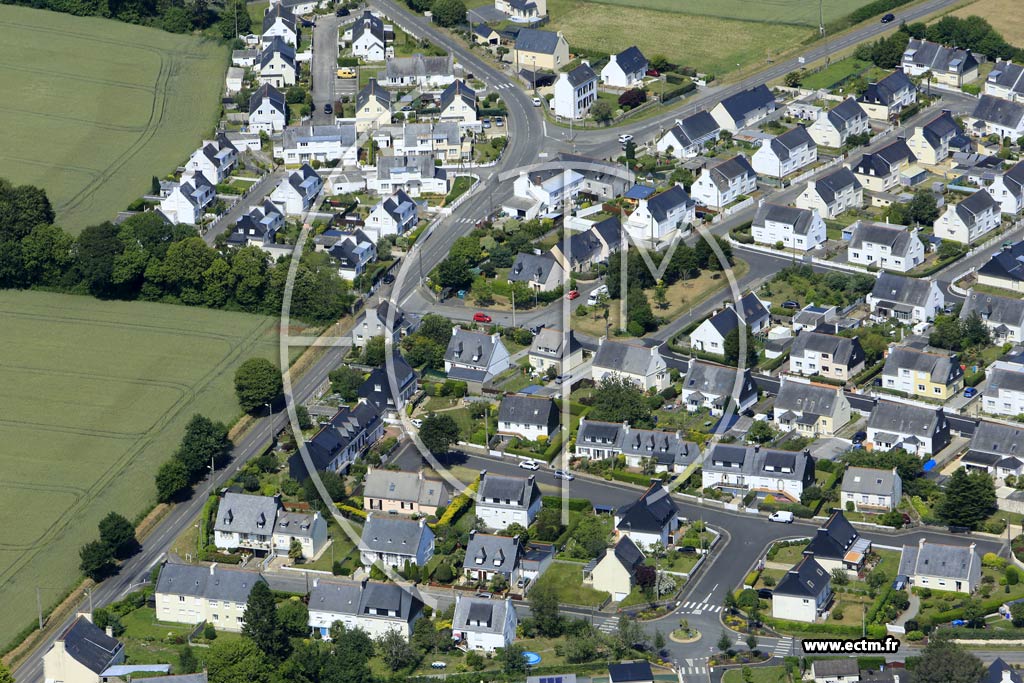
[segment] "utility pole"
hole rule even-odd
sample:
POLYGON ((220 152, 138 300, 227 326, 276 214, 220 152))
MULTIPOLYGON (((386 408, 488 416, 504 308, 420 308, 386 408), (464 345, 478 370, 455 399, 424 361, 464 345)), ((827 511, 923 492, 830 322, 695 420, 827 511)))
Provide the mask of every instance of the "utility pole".
POLYGON ((515 299, 515 291, 514 286, 511 290, 512 306, 512 317, 513 327, 516 327, 516 319, 515 314, 516 310, 515 299))
POLYGON ((825 33, 825 29, 823 21, 823 0, 819 0, 819 32, 821 37, 824 37, 825 33))

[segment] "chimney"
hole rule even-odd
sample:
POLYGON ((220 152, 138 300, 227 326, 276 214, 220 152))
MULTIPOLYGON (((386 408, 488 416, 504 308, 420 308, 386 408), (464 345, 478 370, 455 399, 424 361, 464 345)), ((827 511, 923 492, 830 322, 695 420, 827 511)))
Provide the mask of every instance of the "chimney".
MULTIPOLYGON (((532 488, 535 484, 535 479, 536 479, 535 475, 531 474, 527 479, 528 486, 532 488)), ((524 501, 528 504, 530 502, 528 501, 524 501)))
POLYGON ((424 527, 425 523, 425 518, 423 517, 422 516, 419 520, 419 527, 422 529, 424 527))
POLYGON ((487 472, 486 468, 480 471, 480 473, 479 478, 482 483, 484 479, 487 473, 487 472))
POLYGON ((469 540, 473 540, 475 537, 476 533, 477 533, 475 529, 471 529, 469 532, 469 540))
POLYGON ((924 539, 923 537, 919 539, 919 550, 923 548, 926 542, 925 537, 924 539))
POLYGON ((368 576, 364 576, 360 583, 361 587, 361 588, 365 589, 367 585, 368 581, 368 576))
POLYGON ((314 589, 318 587, 319 577, 314 577, 312 586, 314 589))
POLYGON ((760 445, 759 444, 755 444, 754 447, 754 452, 755 454, 759 453, 760 449, 760 445))
POLYGON ((215 563, 211 564, 209 569, 210 571, 210 576, 213 576, 215 573, 215 569, 217 565, 216 561, 215 563))
POLYGON ((107 625, 105 628, 105 632, 106 636, 110 638, 114 638, 112 627, 113 626, 107 625))

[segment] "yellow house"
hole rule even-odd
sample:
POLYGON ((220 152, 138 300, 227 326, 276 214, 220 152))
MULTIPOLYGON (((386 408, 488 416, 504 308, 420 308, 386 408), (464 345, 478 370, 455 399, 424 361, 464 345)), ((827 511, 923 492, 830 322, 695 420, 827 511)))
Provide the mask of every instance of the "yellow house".
POLYGON ((360 133, 392 123, 390 104, 390 94, 374 79, 370 79, 366 86, 358 93, 356 101, 356 131, 360 133))
POLYGON ((556 32, 524 28, 518 33, 513 51, 513 63, 517 73, 522 69, 533 71, 542 70, 557 71, 569 63, 569 45, 562 32, 556 32))
POLYGON ((590 571, 584 570, 584 583, 591 585, 594 589, 607 592, 612 596, 612 600, 617 602, 626 598, 634 587, 636 567, 644 563, 645 557, 628 536, 622 535, 614 548, 606 549, 605 554, 590 571))
POLYGON ((964 387, 963 372, 958 357, 954 354, 925 351, 910 347, 895 347, 888 352, 882 374, 882 386, 887 389, 903 392, 908 395, 936 400, 945 401, 960 392, 964 387))
POLYGON ((861 159, 853 168, 854 174, 865 189, 874 192, 884 192, 900 185, 900 173, 918 160, 907 145, 906 140, 899 139, 874 153, 864 154, 861 159))
POLYGON ((922 126, 916 126, 912 135, 908 138, 907 143, 919 162, 928 165, 935 165, 950 157, 950 143, 956 136, 962 132, 954 120, 951 113, 947 110, 940 113, 922 126))
POLYGON ((795 430, 802 435, 812 437, 833 436, 837 430, 847 424, 851 418, 851 407, 841 387, 812 383, 807 379, 796 377, 785 377, 782 382, 774 406, 774 420, 779 429, 786 431, 795 430))
POLYGON ((123 663, 125 659, 124 645, 119 641, 93 624, 89 616, 84 614, 79 614, 69 627, 60 634, 43 658, 43 671, 45 680, 50 683, 100 683, 108 678, 101 675, 111 666, 123 663))

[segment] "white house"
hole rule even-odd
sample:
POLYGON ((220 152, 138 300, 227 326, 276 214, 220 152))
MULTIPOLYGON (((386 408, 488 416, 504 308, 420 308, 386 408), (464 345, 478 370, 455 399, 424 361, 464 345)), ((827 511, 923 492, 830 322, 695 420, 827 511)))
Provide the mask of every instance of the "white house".
POLYGON ((872 119, 886 121, 893 119, 903 108, 912 105, 917 99, 917 90, 915 85, 903 71, 896 70, 877 83, 871 83, 857 101, 872 119))
POLYGON ((444 357, 446 375, 451 379, 466 381, 470 384, 479 386, 489 379, 503 372, 510 367, 510 356, 498 333, 486 334, 455 326, 444 357))
POLYGON ((476 501, 476 514, 487 528, 498 530, 502 530, 513 524, 519 524, 526 528, 533 522, 541 507, 541 493, 533 475, 525 478, 490 474, 485 471, 481 472, 476 501))
POLYGON ((512 21, 520 23, 532 23, 541 18, 547 15, 546 0, 494 0, 494 8, 498 11, 508 16, 512 21))
POLYGON ((392 123, 391 108, 391 93, 378 83, 376 79, 370 79, 367 84, 356 95, 356 132, 363 133, 392 123))
POLYGON ((306 163, 301 168, 290 173, 275 189, 270 196, 271 202, 278 207, 287 215, 295 215, 302 214, 312 209, 314 201, 323 186, 323 181, 313 168, 306 163))
POLYGON ((961 464, 969 471, 983 471, 996 480, 1004 480, 1008 475, 1020 476, 1024 468, 1024 426, 1005 424, 982 420, 975 429, 968 451, 961 460, 961 464))
POLYGON ((722 129, 735 133, 744 128, 752 126, 764 119, 776 110, 776 104, 775 97, 767 86, 763 84, 754 88, 748 89, 722 100, 710 112, 722 129))
POLYGON ((630 539, 628 535, 623 535, 618 539, 613 548, 606 548, 603 557, 599 558, 595 565, 592 561, 584 569, 584 584, 590 585, 596 590, 608 592, 615 603, 624 600, 631 592, 635 584, 637 567, 644 565, 646 558, 643 553, 630 539))
POLYGON ((748 196, 757 190, 757 175, 744 155, 737 156, 713 166, 703 169, 691 188, 691 195, 701 205, 717 209, 724 208, 743 196, 748 196))
POLYGON ((911 230, 904 226, 859 220, 847 229, 852 231, 852 236, 848 246, 848 260, 852 263, 868 267, 875 267, 900 272, 907 272, 923 262, 925 257, 925 248, 916 228, 911 230))
POLYGON ((456 80, 442 92, 440 100, 440 120, 455 120, 461 124, 473 124, 477 122, 477 110, 476 93, 461 80, 456 80))
POLYGON ((987 383, 983 398, 984 411, 992 414, 1013 417, 1024 413, 1024 368, 1014 363, 998 360, 986 369, 987 383))
POLYGON ((376 174, 369 177, 367 183, 369 189, 380 194, 390 194, 402 189, 411 197, 415 198, 424 193, 444 195, 448 193, 449 186, 447 172, 434 164, 435 156, 431 154, 409 154, 378 157, 376 174))
POLYGON ((691 158, 695 157, 702 153, 708 143, 717 140, 721 129, 717 121, 706 111, 701 111, 683 119, 676 120, 675 125, 656 141, 656 150, 662 154, 670 154, 678 159, 691 158))
POLYGON ((640 199, 635 210, 629 215, 623 226, 633 240, 654 243, 672 240, 679 231, 688 232, 689 226, 696 221, 695 208, 696 204, 688 195, 682 185, 677 184, 664 191, 649 198, 640 199))
POLYGON ((852 502, 854 511, 865 512, 886 511, 896 509, 902 497, 902 481, 895 467, 891 470, 856 467, 849 467, 845 472, 841 485, 841 505, 845 510, 852 502))
POLYGON ((816 144, 823 146, 837 149, 843 147, 850 136, 867 134, 870 129, 870 120, 867 114, 854 98, 848 98, 828 112, 820 112, 817 118, 808 128, 808 132, 816 144))
POLYGON ((768 449, 757 446, 717 443, 706 456, 702 469, 702 488, 716 488, 739 495, 750 492, 784 498, 797 503, 804 489, 814 484, 814 462, 808 451, 794 452, 768 449))
POLYGON ((398 344, 402 338, 415 331, 419 323, 419 317, 405 312, 399 307, 395 307, 390 327, 388 320, 391 304, 386 300, 376 305, 367 305, 355 323, 352 330, 352 345, 357 348, 364 348, 368 340, 377 336, 385 336, 390 328, 393 344, 398 344))
POLYGON ((360 558, 362 564, 366 569, 378 562, 387 567, 401 569, 408 563, 424 568, 434 555, 434 534, 423 518, 415 520, 388 514, 380 514, 370 511, 363 528, 359 544, 360 558))
POLYGON ((266 45, 272 42, 274 38, 279 38, 293 47, 297 46, 298 34, 295 15, 286 7, 279 2, 268 9, 263 19, 261 44, 266 45))
POLYGON ((275 555, 289 558, 292 544, 297 541, 301 550, 301 558, 311 560, 317 557, 326 546, 328 541, 327 524, 319 512, 308 514, 293 512, 279 511, 276 520, 272 537, 272 542, 275 555))
POLYGON ((462 568, 466 579, 480 583, 491 583, 500 577, 504 580, 507 587, 515 586, 520 578, 521 561, 524 555, 524 550, 518 536, 508 536, 479 533, 475 530, 470 530, 462 568))
POLYGON ((1024 98, 1024 66, 997 58, 986 80, 984 88, 984 94, 1012 101, 1017 101, 1024 98))
POLYGON ((1001 206, 988 191, 976 191, 958 204, 949 204, 934 225, 934 233, 936 237, 966 244, 972 244, 981 237, 998 228, 1001 222, 1001 206))
POLYGON ((865 355, 860 343, 856 337, 851 338, 835 336, 809 330, 801 330, 795 337, 790 348, 790 373, 811 376, 816 375, 846 381, 864 369, 865 355))
POLYGON ((813 623, 827 608, 832 598, 831 581, 830 575, 817 563, 812 554, 807 554, 778 582, 773 591, 772 600, 772 616, 777 619, 813 623))
POLYGON ((649 549, 660 543, 663 548, 671 545, 679 525, 679 510, 669 491, 659 482, 655 482, 636 500, 619 508, 614 515, 614 528, 617 537, 628 536, 640 550, 649 549))
POLYGON ((668 387, 670 382, 668 367, 657 346, 648 347, 611 341, 602 336, 598 341, 598 348, 592 360, 592 376, 595 383, 599 383, 607 378, 618 378, 629 382, 645 390, 654 389, 661 391, 668 387))
POLYGON ((751 377, 749 368, 744 369, 743 373, 738 378, 736 368, 711 363, 694 359, 690 361, 681 392, 681 401, 689 412, 695 412, 704 408, 710 409, 712 415, 722 415, 731 401, 735 406, 736 412, 741 412, 753 406, 757 400, 758 390, 751 377))
MULTIPOLYGON (((858 683, 862 680, 857 659, 843 658, 842 659, 814 660, 811 664, 811 673, 814 683, 858 683)), ((876 683, 898 683, 898 678, 891 677, 883 679, 867 679, 876 683)))
POLYGON ((217 548, 224 550, 245 549, 259 555, 265 555, 273 549, 272 537, 275 526, 276 517, 281 505, 280 497, 263 496, 228 492, 219 501, 216 520, 214 526, 214 541, 217 548))
POLYGON ((531 290, 539 292, 550 292, 564 285, 566 281, 565 273, 559 261, 550 253, 535 254, 531 252, 521 252, 516 257, 509 272, 508 283, 523 282, 527 284, 531 290))
POLYGON ((279 37, 274 37, 263 49, 260 55, 258 66, 259 72, 259 80, 261 84, 268 83, 278 88, 294 85, 297 81, 298 67, 294 48, 279 37))
POLYGON ((944 297, 938 284, 935 280, 911 278, 883 272, 879 276, 871 292, 865 299, 872 312, 872 317, 877 320, 883 320, 887 318, 894 318, 900 321, 923 322, 930 322, 942 311, 944 304, 944 297))
POLYGON ((897 448, 903 448, 909 452, 925 457, 935 456, 950 443, 949 425, 941 408, 930 408, 904 403, 882 400, 877 403, 869 418, 866 431, 867 437, 865 442, 867 447, 874 450, 887 451, 897 448))
POLYGON ((972 542, 969 546, 929 543, 925 538, 921 538, 917 545, 904 545, 899 568, 899 574, 908 577, 910 584, 914 587, 971 594, 979 586, 981 578, 981 558, 976 551, 976 545, 972 542))
POLYGON ((817 161, 817 147, 805 127, 799 125, 794 128, 763 143, 751 158, 752 166, 757 174, 775 178, 783 178, 817 161))
POLYGON ((860 209, 863 205, 863 187, 851 170, 846 167, 839 167, 826 175, 815 180, 810 180, 795 202, 797 208, 817 210, 823 219, 833 219, 848 209, 860 209))
POLYGON ((554 96, 551 102, 553 112, 558 116, 571 119, 581 119, 585 117, 597 96, 597 76, 587 61, 583 61, 580 65, 569 71, 560 73, 554 85, 554 96))
POLYGON ((553 366, 556 376, 567 375, 583 363, 583 347, 576 337, 574 331, 570 330, 567 335, 560 329, 552 327, 546 327, 541 329, 539 333, 534 336, 528 355, 531 368, 544 375, 553 366))
POLYGON ((965 319, 973 313, 977 313, 988 328, 995 343, 1018 342, 1024 340, 1024 301, 985 293, 975 292, 972 288, 968 293, 960 312, 961 318, 965 319))
POLYGON ((517 614, 510 598, 499 600, 466 596, 457 594, 452 622, 452 638, 461 647, 470 650, 492 653, 497 649, 507 647, 515 641, 518 623, 517 614))
MULTIPOLYGON (((124 644, 109 633, 93 624, 91 614, 79 613, 69 625, 58 632, 53 643, 42 658, 42 677, 48 683, 104 683, 115 678, 106 671, 125 662, 126 652, 124 644)), ((161 665, 153 665, 154 669, 161 665)))
POLYGON ((575 443, 575 455, 592 460, 605 460, 623 455, 628 467, 642 468, 653 463, 655 472, 681 472, 702 457, 698 444, 684 440, 681 431, 671 431, 640 429, 627 424, 596 421, 583 418, 580 422, 575 443))
POLYGON ((550 440, 557 432, 560 421, 558 408, 550 397, 545 397, 520 394, 508 394, 501 399, 498 415, 498 435, 516 437, 530 441, 550 440))
POLYGON ((826 224, 816 209, 804 209, 766 203, 762 201, 759 205, 752 223, 751 229, 755 242, 768 245, 775 245, 780 243, 786 248, 804 251, 808 251, 819 248, 826 240, 826 224))
POLYGON ((416 87, 428 89, 442 88, 450 84, 455 80, 454 69, 454 60, 451 55, 437 56, 425 56, 420 53, 416 53, 409 57, 400 57, 388 59, 386 63, 385 70, 378 73, 378 81, 388 87, 397 88, 407 88, 416 87))
POLYGON ((957 89, 970 82, 977 79, 979 62, 970 51, 911 37, 903 54, 902 68, 910 76, 921 76, 928 73, 935 82, 957 89))
POLYGON ((608 63, 601 70, 601 83, 607 86, 622 88, 640 87, 648 69, 648 61, 636 46, 631 46, 620 53, 610 55, 608 63))
POLYGON ((1012 102, 987 95, 982 95, 967 122, 973 124, 971 128, 976 134, 984 136, 995 134, 1001 138, 1010 137, 1013 141, 1024 133, 1024 103, 1017 101, 1012 102))
POLYGON ((190 157, 185 166, 185 173, 192 174, 201 174, 213 185, 225 182, 237 162, 238 152, 234 145, 230 142, 224 134, 219 134, 215 140, 206 140, 190 157))
POLYGON ((279 90, 269 83, 265 83, 251 95, 249 102, 249 111, 248 126, 251 132, 260 132, 275 133, 284 130, 286 125, 287 107, 284 96, 279 90))
POLYGON ((378 638, 392 630, 408 640, 411 634, 415 620, 422 615, 423 603, 413 592, 394 583, 381 583, 364 579, 359 582, 326 580, 314 579, 308 602, 309 626, 321 639, 330 640, 330 629, 333 624, 340 623, 347 628, 361 628, 372 638, 378 638))
POLYGON ((1024 162, 1019 162, 1008 170, 995 174, 991 183, 984 188, 1000 205, 1001 213, 1015 215, 1024 209, 1024 162))
MULTIPOLYGON (((739 319, 734 301, 730 302, 721 310, 715 313, 701 323, 690 335, 690 344, 693 349, 707 353, 724 355, 724 339, 731 332, 739 327, 739 319)), ((766 330, 770 321, 769 308, 752 291, 740 299, 740 310, 744 323, 751 334, 759 334, 766 330)))
POLYGON ((415 202, 401 189, 391 195, 380 200, 373 208, 365 220, 363 230, 377 241, 383 236, 394 235, 401 235, 415 228, 418 221, 418 208, 415 202))
POLYGON ((167 562, 161 567, 155 590, 155 617, 162 622, 193 624, 206 623, 221 631, 240 632, 244 624, 243 619, 250 592, 256 584, 264 581, 259 573, 215 564, 207 566, 167 562))
MULTIPOLYGON (((345 473, 354 461, 361 456, 384 435, 384 423, 380 411, 367 401, 360 400, 353 408, 344 404, 325 426, 306 442, 307 449, 316 469, 340 473, 345 473)), ((292 478, 301 481, 308 477, 304 459, 297 454, 288 459, 289 473, 292 478)))
POLYGON ((284 215, 270 202, 265 200, 262 204, 255 205, 246 213, 239 217, 227 241, 230 246, 256 246, 262 248, 274 246, 277 233, 284 225, 284 215))
POLYGON ((290 165, 307 163, 318 161, 323 164, 336 161, 342 166, 353 166, 357 165, 358 149, 356 127, 350 123, 336 125, 306 125, 286 128, 281 136, 274 143, 274 155, 290 165))
POLYGON ((915 127, 912 134, 907 138, 907 144, 920 162, 925 164, 936 165, 948 158, 951 152, 951 144, 957 136, 963 135, 963 131, 954 119, 950 111, 944 110, 922 125, 915 127))
POLYGON ((369 62, 383 62, 386 57, 386 38, 385 29, 382 19, 366 9, 351 28, 352 52, 353 56, 361 58, 369 62))
POLYGON ((341 277, 347 280, 352 281, 364 274, 369 264, 377 259, 377 251, 375 239, 359 229, 350 232, 342 233, 339 238, 326 252, 338 262, 338 272, 341 277))
POLYGON ((175 185, 169 194, 161 200, 160 210, 172 223, 194 225, 200 223, 205 213, 205 209, 212 204, 215 198, 215 188, 206 177, 201 174, 182 175, 181 181, 175 185))

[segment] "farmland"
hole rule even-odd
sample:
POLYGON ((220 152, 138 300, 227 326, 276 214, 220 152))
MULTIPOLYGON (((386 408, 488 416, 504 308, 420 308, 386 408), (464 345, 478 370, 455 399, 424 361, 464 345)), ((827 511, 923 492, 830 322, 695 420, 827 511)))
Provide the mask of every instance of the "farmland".
POLYGON ((15 183, 43 186, 54 204, 60 224, 75 234, 87 225, 109 219, 149 189, 151 176, 164 176, 185 161, 190 151, 214 126, 227 59, 226 48, 209 41, 103 19, 75 16, 0 4, 0 88, 6 95, 0 109, 0 125, 7 133, 7 141, 0 154, 5 176, 15 183))
MULTIPOLYGON (((745 0, 598 0, 601 4, 666 12, 694 15, 714 16, 728 19, 741 17, 746 20, 767 23, 796 24, 817 27, 819 20, 818 4, 801 0, 765 0, 753 4, 745 0)), ((844 17, 871 0, 824 0, 821 9, 825 23, 844 17)))
POLYGON ((89 298, 37 292, 0 291, 0 315, 4 320, 6 352, 0 364, 0 470, 4 475, 4 496, 0 503, 0 519, 9 520, 0 549, 0 596, 7 608, 0 627, 0 646, 35 619, 35 587, 40 586, 45 609, 60 600, 78 577, 78 547, 95 536, 98 520, 112 509, 134 519, 154 502, 153 472, 178 444, 186 421, 196 412, 230 423, 239 413, 232 386, 234 367, 254 354, 277 359, 277 332, 272 318, 151 303, 107 302, 89 298))

